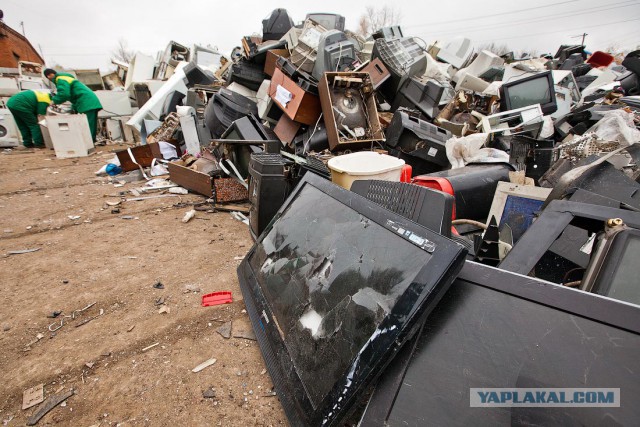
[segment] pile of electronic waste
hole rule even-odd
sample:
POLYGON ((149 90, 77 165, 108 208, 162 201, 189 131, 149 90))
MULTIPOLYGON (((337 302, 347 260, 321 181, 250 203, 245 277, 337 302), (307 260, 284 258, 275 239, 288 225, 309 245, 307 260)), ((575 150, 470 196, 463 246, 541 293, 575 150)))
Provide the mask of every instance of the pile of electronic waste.
POLYGON ((380 28, 367 39, 345 29, 342 15, 310 14, 297 26, 284 9, 276 9, 263 23, 262 36, 247 36, 229 56, 220 56, 211 70, 191 60, 166 60, 164 83, 128 121, 143 143, 121 156, 125 171, 148 165, 155 159, 167 163, 171 180, 218 203, 250 201, 249 229, 256 243, 237 271, 247 308, 284 410, 293 425, 339 425, 355 418, 367 424, 536 423, 631 423, 638 419, 638 380, 640 339, 640 293, 637 251, 640 247, 640 129, 640 50, 629 53, 621 62, 606 52, 587 52, 584 46, 562 45, 555 54, 521 58, 474 50, 471 40, 463 38, 429 46, 396 27, 380 28), (471 387, 620 387, 626 403, 619 408, 566 408, 563 413, 526 408, 496 407, 478 414, 469 404, 471 387))

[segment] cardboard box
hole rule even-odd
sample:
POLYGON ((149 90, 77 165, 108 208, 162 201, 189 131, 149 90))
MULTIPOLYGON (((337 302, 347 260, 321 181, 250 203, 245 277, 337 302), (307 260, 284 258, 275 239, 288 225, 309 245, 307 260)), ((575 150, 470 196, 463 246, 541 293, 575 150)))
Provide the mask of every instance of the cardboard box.
POLYGON ((375 97, 371 79, 368 73, 360 72, 325 72, 318 86, 324 121, 326 126, 330 149, 333 151, 338 150, 369 147, 375 142, 383 142, 385 139, 377 112, 375 97), (332 95, 333 85, 336 77, 348 83, 349 88, 361 91, 364 97, 364 105, 368 119, 368 127, 364 130, 369 137, 362 139, 355 140, 347 139, 341 136, 336 123, 336 114, 333 107, 335 100, 332 95))
POLYGON ((269 96, 273 99, 275 104, 291 119, 298 122, 309 125, 313 125, 318 119, 322 110, 318 96, 299 87, 293 80, 283 73, 280 69, 276 68, 269 89, 269 96), (284 103, 280 101, 277 95, 279 88, 282 93, 289 94, 291 98, 288 102, 284 103))
POLYGON ((264 73, 270 76, 273 76, 276 68, 276 62, 279 57, 289 58, 291 53, 286 49, 272 49, 267 52, 265 62, 264 73))

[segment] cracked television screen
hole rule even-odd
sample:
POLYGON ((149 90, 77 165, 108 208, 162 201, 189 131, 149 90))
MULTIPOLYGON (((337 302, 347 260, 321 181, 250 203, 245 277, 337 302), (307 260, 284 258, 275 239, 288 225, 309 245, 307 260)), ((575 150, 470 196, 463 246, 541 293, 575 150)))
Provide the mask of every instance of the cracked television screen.
POLYGON ((407 288, 420 270, 430 260, 430 254, 332 198, 326 197, 316 188, 306 184, 248 259, 277 322, 280 333, 295 369, 313 406, 317 407, 331 390, 336 382, 345 376, 350 365, 407 288))

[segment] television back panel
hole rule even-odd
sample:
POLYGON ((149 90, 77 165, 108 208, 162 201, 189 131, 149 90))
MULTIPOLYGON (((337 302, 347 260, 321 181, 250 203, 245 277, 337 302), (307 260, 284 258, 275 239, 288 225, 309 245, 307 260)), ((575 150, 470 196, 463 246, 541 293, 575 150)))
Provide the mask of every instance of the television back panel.
POLYGON ((433 313, 413 348, 408 347, 389 367, 378 384, 359 425, 484 425, 499 426, 522 425, 596 425, 602 424, 633 425, 640 416, 640 359, 636 357, 640 350, 640 308, 539 280, 467 261, 456 280, 433 313), (470 406, 472 388, 490 388, 518 388, 573 388, 619 388, 620 400, 609 407, 476 407, 470 406))

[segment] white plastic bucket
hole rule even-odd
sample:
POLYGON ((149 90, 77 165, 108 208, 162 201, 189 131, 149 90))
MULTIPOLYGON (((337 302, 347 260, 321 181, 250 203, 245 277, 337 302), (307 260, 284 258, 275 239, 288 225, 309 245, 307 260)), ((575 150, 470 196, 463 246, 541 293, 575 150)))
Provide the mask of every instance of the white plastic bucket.
POLYGON ((328 165, 331 171, 331 178, 334 183, 348 190, 351 188, 353 181, 360 180, 368 180, 372 179, 399 182, 401 177, 401 171, 405 161, 388 155, 368 151, 364 151, 338 156, 329 160, 328 165))

